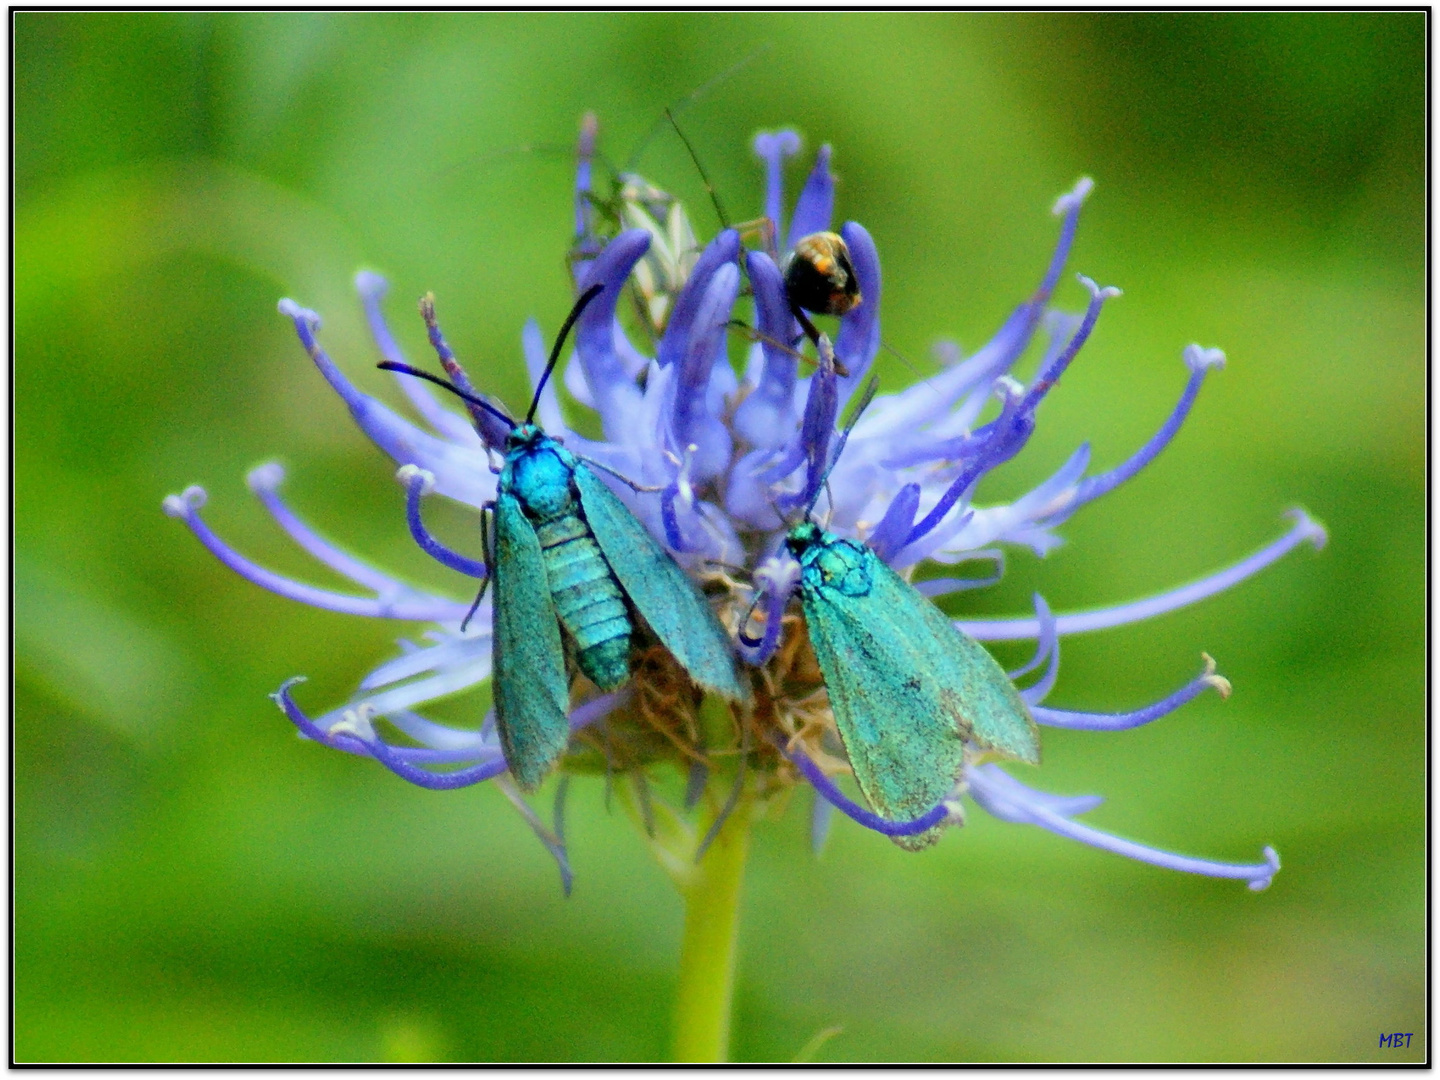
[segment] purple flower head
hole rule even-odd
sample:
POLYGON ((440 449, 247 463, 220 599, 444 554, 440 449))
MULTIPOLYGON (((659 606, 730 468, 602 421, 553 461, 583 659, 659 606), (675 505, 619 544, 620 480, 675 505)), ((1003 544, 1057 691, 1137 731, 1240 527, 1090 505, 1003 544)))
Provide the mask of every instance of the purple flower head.
MULTIPOLYGON (((758 236, 728 228, 701 246, 678 201, 631 175, 604 201, 592 193, 596 129, 591 116, 581 131, 572 261, 577 287, 605 286, 576 322, 572 352, 536 402, 536 422, 590 467, 704 589, 749 671, 754 700, 717 723, 673 657, 641 635, 627 686, 605 695, 578 677, 571 690, 571 743, 561 771, 625 778, 637 816, 654 836, 659 813, 677 821, 724 773, 727 813, 743 790, 762 800, 801 782, 814 788, 817 842, 835 809, 867 828, 900 839, 963 820, 964 796, 993 815, 1157 865, 1266 886, 1280 864, 1271 848, 1258 863, 1221 863, 1161 852, 1077 822, 1100 799, 1046 794, 1018 781, 975 747, 948 797, 913 822, 886 821, 846 792, 850 767, 793 597, 799 571, 782 540, 807 511, 839 537, 861 539, 904 577, 921 561, 972 567, 919 585, 929 597, 992 585, 1004 573, 1004 549, 1018 545, 1043 555, 1063 542, 1056 531, 1070 516, 1148 466, 1178 432, 1209 373, 1223 366, 1224 353, 1192 344, 1181 354, 1188 376, 1173 411, 1127 460, 1106 472, 1090 473, 1088 444, 1081 444, 1054 474, 1009 503, 975 504, 976 483, 1025 449, 1047 400, 1076 362, 1115 290, 1079 276, 1090 297, 1083 313, 1051 306, 1091 183, 1084 178, 1056 202, 1059 238, 1037 288, 973 355, 941 345, 941 370, 921 383, 875 397, 842 436, 837 429, 880 350, 881 276, 876 242, 854 221, 840 225, 863 299, 799 359, 799 332, 780 269, 787 244, 832 226, 835 192, 830 146, 822 146, 787 217, 783 197, 783 169, 801 145, 793 131, 760 134, 753 145, 765 173, 762 209, 770 224, 758 236), (732 367, 728 347, 736 318, 758 330, 741 372, 732 367), (583 438, 564 419, 577 407, 597 414, 600 439, 583 438), (1033 344, 1041 358, 1028 380, 1016 368, 1033 344)), ((205 491, 195 486, 163 502, 227 566, 263 588, 331 611, 419 623, 419 634, 362 680, 349 701, 315 717, 303 710, 287 681, 274 700, 304 738, 375 762, 409 782, 434 790, 497 781, 559 863, 568 888, 561 785, 550 825, 510 785, 493 715, 460 729, 425 718, 428 703, 484 684, 492 675, 492 593, 466 622, 470 597, 493 573, 481 544, 453 551, 427 531, 423 502, 435 493, 480 511, 496 498, 499 451, 508 432, 449 347, 429 299, 421 306, 438 364, 481 405, 456 404, 417 378, 396 374, 415 421, 359 390, 320 345, 320 318, 289 299, 279 302, 307 354, 368 436, 396 462, 405 525, 420 548, 458 576, 444 595, 416 588, 339 548, 297 517, 279 495, 284 472, 274 464, 252 470, 249 486, 280 527, 314 559, 355 583, 351 593, 321 589, 265 569, 231 548, 202 519, 205 491)), ((1115 731, 1157 721, 1205 691, 1230 692, 1207 655, 1201 674, 1160 701, 1114 715, 1048 708, 1064 636, 1137 622, 1190 604, 1243 581, 1303 542, 1324 544, 1324 530, 1298 509, 1286 534, 1227 569, 1154 597, 1057 615, 1037 595, 1034 616, 955 622, 956 629, 982 641, 1035 640, 1035 658, 1010 675, 1037 723, 1052 727, 1115 731)), ((368 271, 355 281, 381 359, 406 363, 380 309, 386 282, 368 271)), ((547 362, 546 336, 532 320, 520 337, 532 385, 538 387, 547 362)))

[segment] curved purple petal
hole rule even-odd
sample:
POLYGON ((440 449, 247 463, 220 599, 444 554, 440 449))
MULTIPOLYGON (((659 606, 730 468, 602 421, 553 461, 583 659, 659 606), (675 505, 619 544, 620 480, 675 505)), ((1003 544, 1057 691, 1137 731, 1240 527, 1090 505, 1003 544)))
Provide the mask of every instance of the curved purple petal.
POLYGON ((317 607, 348 614, 419 621, 452 621, 463 617, 467 605, 428 596, 404 586, 394 592, 374 598, 360 597, 337 593, 300 583, 262 567, 234 551, 209 528, 198 513, 205 500, 204 489, 192 486, 180 495, 170 495, 163 502, 165 513, 184 522, 207 549, 222 563, 247 580, 281 596, 317 607))
POLYGON ((650 234, 642 229, 632 229, 619 234, 585 267, 580 284, 582 291, 599 282, 606 287, 585 309, 575 327, 575 343, 590 394, 601 419, 606 439, 618 440, 626 422, 626 417, 638 400, 639 393, 614 345, 616 307, 633 268, 650 248, 650 234))
POLYGON ((887 836, 910 836, 925 832, 950 819, 953 812, 947 803, 942 802, 920 817, 909 821, 897 822, 882 818, 851 800, 799 749, 786 749, 783 739, 777 739, 777 746, 805 777, 820 795, 848 817, 869 829, 887 836))
POLYGON ((592 160, 595 150, 598 131, 598 119, 594 112, 587 111, 582 120, 576 156, 575 201, 575 234, 577 242, 590 238, 590 194, 592 190, 592 160))
MULTIPOLYGON (((1187 606, 1227 589, 1262 570, 1307 540, 1319 550, 1327 540, 1325 529, 1301 509, 1289 512, 1296 523, 1284 536, 1231 567, 1174 590, 1127 604, 1058 616, 1056 622, 1057 632, 1062 635, 1105 629, 1137 622, 1187 606)), ((1035 638, 1041 632, 1037 620, 1026 618, 955 621, 956 628, 980 641, 1021 640, 1035 638)))
POLYGON ((662 367, 677 363, 685 358, 697 319, 701 314, 713 277, 723 266, 737 262, 740 247, 738 231, 727 228, 717 235, 703 250, 682 290, 676 300, 657 350, 657 360, 662 367))
POLYGON ((283 529, 309 554, 325 565, 362 586, 378 593, 390 592, 403 587, 401 582, 357 559, 322 537, 295 515, 280 497, 277 490, 285 475, 283 467, 274 461, 254 468, 246 477, 247 485, 283 529))
POLYGON ((412 465, 407 465, 398 470, 397 477, 407 490, 406 509, 407 521, 412 537, 420 548, 433 558, 449 568, 471 577, 481 579, 489 576, 486 564, 482 561, 471 559, 451 550, 433 537, 423 523, 420 506, 423 495, 434 489, 434 479, 432 475, 412 465))
MULTIPOLYGON (((780 496, 779 503, 793 507, 807 505, 815 499, 828 462, 828 451, 839 407, 836 376, 832 363, 822 363, 810 382, 805 411, 795 445, 786 456, 785 463, 789 462, 797 450, 801 451, 807 466, 805 484, 795 496, 780 496)), ((778 478, 786 473, 776 473, 778 478)))
POLYGON ((990 427, 990 434, 976 455, 921 521, 913 527, 907 543, 913 544, 935 528, 972 485, 987 472, 1014 457, 1028 441, 1035 428, 1035 409, 1058 380, 1090 335, 1105 301, 1120 294, 1114 287, 1101 288, 1088 279, 1081 277, 1093 295, 1084 319, 1067 345, 1052 362, 1045 367, 1013 408, 1007 408, 990 427))
POLYGON ((1071 820, 1067 813, 1054 807, 1052 797, 1033 790, 1010 777, 994 763, 967 769, 969 792, 975 801, 994 816, 1013 823, 1038 825, 1057 834, 1118 854, 1167 869, 1207 876, 1244 880, 1253 892, 1266 889, 1281 865, 1278 856, 1268 845, 1263 851, 1265 862, 1257 864, 1224 863, 1170 853, 1117 837, 1071 820))
POLYGON ((846 222, 839 232, 849 248, 852 263, 861 292, 861 303, 841 318, 835 345, 835 353, 849 372, 840 383, 842 400, 847 400, 856 387, 860 386, 879 350, 881 341, 880 316, 882 286, 879 256, 872 237, 864 227, 854 222, 846 222))
POLYGON ((794 156, 800 148, 800 138, 793 130, 783 129, 772 133, 761 132, 756 135, 753 142, 754 153, 765 163, 766 181, 764 203, 766 216, 773 223, 774 233, 769 239, 769 248, 774 252, 783 233, 783 169, 785 159, 794 156))
MULTIPOLYGON (((444 437, 469 445, 480 446, 481 440, 474 428, 459 415, 443 406, 423 381, 395 372, 397 383, 426 422, 444 437)), ((382 275, 362 270, 355 275, 354 285, 362 300, 362 306, 374 341, 384 359, 393 363, 407 364, 406 356, 390 333, 379 304, 388 291, 388 282, 382 275)))
POLYGON ((814 233, 829 231, 833 214, 834 198, 834 178, 829 169, 832 152, 831 145, 825 144, 820 147, 814 165, 805 182, 796 204, 793 219, 786 242, 787 249, 793 249, 800 239, 814 233))
POLYGON ((912 527, 920 499, 920 484, 908 483, 901 488, 892 499, 881 520, 875 527, 868 539, 869 544, 883 561, 889 562, 891 557, 902 547, 912 527))
POLYGON ((1166 715, 1192 700, 1207 689, 1215 689, 1224 699, 1232 691, 1229 681, 1216 673, 1214 661, 1205 654, 1205 669, 1202 674, 1169 696, 1147 707, 1127 713, 1107 714, 1051 709, 1032 704, 1032 713, 1036 722, 1047 726, 1077 730, 1106 731, 1127 730, 1147 724, 1166 715))
MULTIPOLYGON (((1059 641, 1054 617, 1048 605, 1039 593, 1034 593, 1033 598, 1037 619, 1041 628, 1036 650, 1031 660, 1016 670, 1007 672, 1007 677, 1014 681, 1019 679, 1037 669, 1050 657, 1050 665, 1047 674, 1051 686, 1058 671, 1059 649, 1059 641)), ((1033 705, 1044 698, 1042 694, 1034 700, 1026 699, 1028 704, 1033 705)))
POLYGON ((356 423, 375 444, 399 465, 415 464, 435 474, 438 492, 477 507, 494 497, 494 479, 483 465, 484 453, 442 440, 422 431, 378 401, 355 388, 318 344, 314 335, 320 324, 319 316, 288 299, 279 302, 279 311, 291 319, 302 344, 326 380, 346 404, 356 423))
POLYGON ((764 252, 749 251, 747 255, 747 267, 754 297, 764 365, 759 382, 736 410, 734 424, 736 432, 757 449, 769 449, 783 444, 793 433, 798 360, 789 345, 798 335, 794 318, 790 312, 780 270, 764 252))
POLYGON ((711 277, 703 298, 694 313, 675 385, 671 426, 677 452, 684 452, 691 444, 696 447, 692 474, 695 482, 702 482, 719 474, 729 462, 731 439, 724 423, 708 407, 713 368, 724 351, 727 324, 739 289, 739 270, 733 263, 725 263, 711 277))
POLYGON ((1160 454, 1183 424, 1210 370, 1224 366, 1225 354, 1219 349, 1202 349, 1198 344, 1186 347, 1184 356, 1192 372, 1179 400, 1163 425, 1136 453, 1120 465, 1104 473, 1081 480, 1073 494, 1059 511, 1047 517, 1046 524, 1053 526, 1063 523, 1080 507, 1105 495, 1138 473, 1160 454))

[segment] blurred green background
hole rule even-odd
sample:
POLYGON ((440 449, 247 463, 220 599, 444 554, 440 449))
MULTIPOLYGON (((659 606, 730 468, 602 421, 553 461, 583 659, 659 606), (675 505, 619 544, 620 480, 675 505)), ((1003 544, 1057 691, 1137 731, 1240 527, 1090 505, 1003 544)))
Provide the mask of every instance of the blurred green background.
MULTIPOLYGON (((923 372, 941 336, 975 349, 1037 282, 1057 231, 1050 202, 1084 173, 1096 178, 1070 267, 1125 290, 1044 410, 1032 447, 980 494, 1017 494, 1090 438, 1097 469, 1119 462, 1155 430, 1185 382, 1180 349, 1192 340, 1228 350, 1177 441, 1149 471, 1062 528, 1070 543, 1044 560, 1014 552, 1007 582, 955 611, 1021 614, 1038 588, 1058 611, 1140 597, 1234 561, 1283 532, 1282 509, 1302 503, 1332 531, 1324 553, 1307 548, 1222 597, 1138 627, 1070 638, 1053 705, 1136 708, 1192 678, 1206 649, 1236 688, 1129 734, 1048 733, 1040 787, 1108 796, 1090 823, 1186 853, 1250 862, 1271 842, 1285 863, 1269 892, 1161 871, 984 815, 919 857, 840 820, 822 857, 810 857, 804 804, 758 828, 743 907, 734 1052, 738 1060, 788 1060, 822 1027, 844 1026, 817 1060, 1423 1060, 1425 1037, 1424 413, 1424 14, 1014 15, 227 15, 19 13, 15 25, 15 1055, 22 1061, 645 1060, 665 1053, 682 912, 677 898, 621 814, 605 814, 599 784, 579 783, 571 807, 575 895, 562 900, 551 861, 493 787, 429 794, 367 763, 300 742, 266 697, 288 675, 309 675, 301 700, 317 709, 340 701, 410 628, 303 609, 235 578, 159 510, 163 495, 203 482, 216 529, 263 563, 331 587, 339 585, 286 542, 243 486, 246 469, 271 457, 288 464, 287 496, 322 531, 381 564, 458 595, 466 588, 410 545, 392 466, 361 437, 274 310, 286 294, 324 313, 324 343, 356 381, 393 401, 349 285, 361 265, 390 276, 392 324, 414 358, 426 355, 412 298, 433 288, 449 339, 485 386, 521 398, 520 327, 533 314, 552 331, 568 306, 569 165, 561 152, 504 153, 522 144, 569 145, 584 109, 599 112, 603 147, 621 160, 661 111, 761 45, 769 51, 684 113, 685 126, 735 215, 759 212, 753 131, 788 123, 836 150, 839 215, 866 223, 885 261, 885 337, 923 372), (1378 1049, 1389 1031, 1414 1032, 1409 1049, 1378 1049)), ((664 134, 644 154, 643 171, 713 222, 684 149, 664 134)), ((471 544, 474 519, 436 505, 437 529, 471 544)), ((879 369, 892 389, 916 377, 888 357, 879 369)), ((1078 310, 1085 294, 1069 277, 1058 299, 1078 310)))

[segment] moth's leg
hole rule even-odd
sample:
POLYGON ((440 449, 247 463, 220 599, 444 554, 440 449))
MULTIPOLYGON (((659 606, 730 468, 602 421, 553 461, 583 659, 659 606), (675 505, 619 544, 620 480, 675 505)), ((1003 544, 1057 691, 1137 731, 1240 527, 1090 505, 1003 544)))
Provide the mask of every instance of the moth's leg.
POLYGON ((596 460, 577 455, 586 464, 602 470, 614 476, 633 490, 640 493, 657 493, 665 490, 666 485, 651 486, 641 485, 637 483, 618 471, 596 460))
POLYGON ((481 532, 482 550, 487 566, 492 570, 482 581, 475 599, 460 626, 461 632, 464 633, 470 620, 476 612, 490 583, 496 563, 490 540, 490 528, 487 522, 487 511, 493 516, 495 505, 493 500, 482 505, 480 524, 481 532))

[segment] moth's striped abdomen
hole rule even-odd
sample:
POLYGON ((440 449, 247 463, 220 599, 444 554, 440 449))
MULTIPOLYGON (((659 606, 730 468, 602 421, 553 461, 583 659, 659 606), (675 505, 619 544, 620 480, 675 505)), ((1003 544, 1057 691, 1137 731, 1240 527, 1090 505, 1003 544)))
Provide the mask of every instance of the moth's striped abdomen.
POLYGON ((583 673, 604 691, 614 689, 628 677, 632 624, 621 590, 588 525, 577 509, 573 508, 547 520, 534 522, 557 615, 576 646, 576 660, 583 673))
POLYGON ((576 462, 562 447, 542 435, 511 454, 508 478, 502 474, 502 483, 518 498, 538 540, 556 616, 575 645, 577 662, 582 672, 604 691, 616 688, 628 678, 632 624, 623 593, 585 517, 573 481, 576 462))

